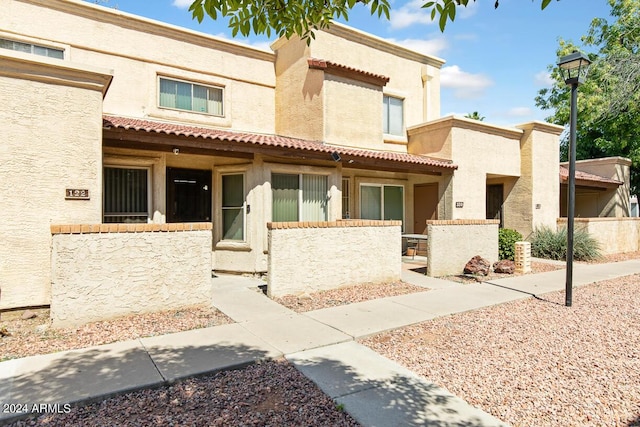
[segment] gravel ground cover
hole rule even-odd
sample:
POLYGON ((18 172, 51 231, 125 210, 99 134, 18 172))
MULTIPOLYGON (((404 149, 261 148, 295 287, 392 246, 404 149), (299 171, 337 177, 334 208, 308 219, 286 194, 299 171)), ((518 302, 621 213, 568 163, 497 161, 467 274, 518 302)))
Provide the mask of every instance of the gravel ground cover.
POLYGON ((573 307, 564 307, 564 291, 544 295, 543 299, 528 299, 438 319, 376 336, 363 341, 365 345, 449 390, 470 403, 515 426, 640 426, 640 274, 607 281, 575 289, 573 296, 573 307))
POLYGON ((429 291, 425 288, 400 281, 393 283, 374 283, 343 287, 337 289, 320 291, 304 295, 287 295, 282 297, 274 298, 275 301, 299 313, 326 308, 333 307, 376 299, 387 297, 407 294, 412 293, 429 291))
POLYGON ((72 407, 68 414, 43 415, 36 419, 16 421, 12 426, 91 426, 95 427, 134 426, 297 426, 355 427, 359 425, 308 379, 298 372, 293 366, 282 360, 277 360, 249 366, 243 370, 222 372, 209 376, 185 380, 170 386, 128 393, 86 406, 72 407))
MULTIPOLYGON (((365 342, 376 350, 396 360, 498 417, 517 426, 557 425, 568 426, 640 425, 640 378, 638 325, 640 321, 640 277, 634 276, 574 290, 574 308, 563 308, 564 293, 549 294, 544 301, 528 300, 445 318, 371 338, 365 342)), ((71 413, 45 416, 36 420, 21 421, 13 425, 128 425, 286 425, 353 426, 357 425, 313 384, 284 361, 275 361, 205 377, 186 380, 172 386, 126 394, 84 407, 73 408, 71 413)), ((5 328, 12 335, 0 338, 0 359, 52 352, 232 322, 216 309, 201 308, 136 316, 89 324, 80 328, 58 331, 47 328, 46 312, 31 320, 0 321, 0 332, 5 328)), ((361 285, 279 301, 300 312, 389 296, 428 290, 403 283, 380 286, 361 285)), ((610 262, 640 257, 640 252, 604 258, 598 262, 610 262)), ((544 263, 533 263, 534 273, 563 267, 544 263)))
POLYGON ((160 312, 129 316, 110 320, 90 323, 77 328, 57 329, 50 328, 49 310, 38 311, 37 317, 25 320, 20 318, 9 320, 0 320, 0 331, 4 331, 11 335, 3 336, 0 332, 0 361, 15 358, 75 349, 144 337, 159 335, 218 325, 232 323, 232 320, 213 307, 195 307, 187 309, 164 311, 160 312))

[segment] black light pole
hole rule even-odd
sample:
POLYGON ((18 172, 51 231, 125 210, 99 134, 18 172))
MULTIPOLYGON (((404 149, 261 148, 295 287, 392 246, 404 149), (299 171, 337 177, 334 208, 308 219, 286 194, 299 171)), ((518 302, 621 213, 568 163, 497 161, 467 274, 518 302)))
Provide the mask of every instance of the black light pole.
POLYGON ((581 52, 575 51, 568 55, 561 57, 558 65, 566 84, 571 86, 569 157, 568 196, 567 227, 566 281, 565 294, 565 305, 569 308, 572 304, 573 261, 574 249, 574 228, 575 206, 575 179, 576 145, 577 109, 577 98, 578 86, 585 80, 591 61, 581 52))

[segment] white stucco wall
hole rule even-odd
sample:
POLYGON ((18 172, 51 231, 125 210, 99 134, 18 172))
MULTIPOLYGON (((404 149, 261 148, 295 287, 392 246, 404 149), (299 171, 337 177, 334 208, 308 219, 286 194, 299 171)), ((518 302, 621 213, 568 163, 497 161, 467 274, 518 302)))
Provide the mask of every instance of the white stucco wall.
POLYGON ((400 279, 401 271, 401 238, 400 221, 369 221, 358 220, 350 221, 311 223, 269 223, 269 266, 267 292, 270 297, 291 294, 300 294, 371 282, 375 283, 396 281, 400 279))
POLYGON ((0 220, 0 309, 50 304, 50 253, 51 237, 49 226, 53 223, 87 223, 100 222, 102 209, 101 114, 103 91, 111 78, 108 71, 47 58, 0 49, 0 121, 3 125, 0 140, 0 199, 2 208, 0 220), (84 189, 89 191, 89 200, 65 200, 66 189, 84 189))
POLYGON ((462 273, 465 265, 474 256, 479 255, 492 263, 498 261, 499 254, 498 239, 498 220, 442 220, 440 221, 427 221, 428 249, 427 275, 435 277, 462 273))
MULTIPOLYGON (((211 303, 211 237, 210 224, 166 224, 162 225, 142 224, 137 225, 119 224, 115 228, 125 232, 90 233, 70 234, 72 233, 53 234, 52 253, 52 283, 51 316, 54 327, 66 327, 126 315, 143 313, 211 303), (168 230, 170 226, 174 228, 179 226, 194 227, 193 231, 161 232, 162 226, 168 230), (158 230, 151 232, 135 232, 136 228, 144 230, 144 226, 158 230)), ((102 227, 114 227, 114 225, 103 225, 102 227)))

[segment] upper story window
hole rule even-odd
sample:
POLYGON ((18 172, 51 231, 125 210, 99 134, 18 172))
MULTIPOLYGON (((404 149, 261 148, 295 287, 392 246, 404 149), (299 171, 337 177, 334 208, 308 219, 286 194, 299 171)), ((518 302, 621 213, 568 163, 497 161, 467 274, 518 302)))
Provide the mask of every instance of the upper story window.
POLYGON ((193 83, 186 82, 164 78, 159 78, 160 88, 159 105, 161 107, 192 111, 220 116, 224 116, 223 99, 223 89, 219 87, 205 86, 193 83))
POLYGON ((383 133, 391 135, 402 136, 404 135, 403 116, 403 99, 386 95, 383 95, 383 133))
POLYGON ((64 50, 21 42, 16 41, 7 39, 0 38, 0 48, 8 49, 21 52, 50 57, 52 58, 63 59, 64 57, 64 50))

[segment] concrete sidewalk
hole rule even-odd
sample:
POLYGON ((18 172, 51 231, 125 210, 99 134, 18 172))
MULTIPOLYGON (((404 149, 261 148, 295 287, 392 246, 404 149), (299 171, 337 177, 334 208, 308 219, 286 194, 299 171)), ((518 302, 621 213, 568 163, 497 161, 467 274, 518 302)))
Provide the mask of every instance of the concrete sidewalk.
MULTIPOLYGON (((353 341, 358 338, 443 316, 564 289, 565 270, 508 278, 470 285, 457 284, 428 277, 412 271, 403 271, 403 280, 432 290, 423 292, 298 314, 266 298, 257 288, 262 282, 249 278, 222 276, 212 279, 214 290, 214 305, 238 323, 82 349, 0 362, 0 404, 61 404, 94 400, 131 390, 166 384, 179 379, 284 356, 365 426, 427 425, 450 426, 466 425, 483 426, 499 426, 504 424, 433 384, 353 341)), ((640 259, 611 264, 574 265, 574 286, 640 272, 640 259)), ((0 411, 0 424, 14 417, 15 413, 0 411)))

